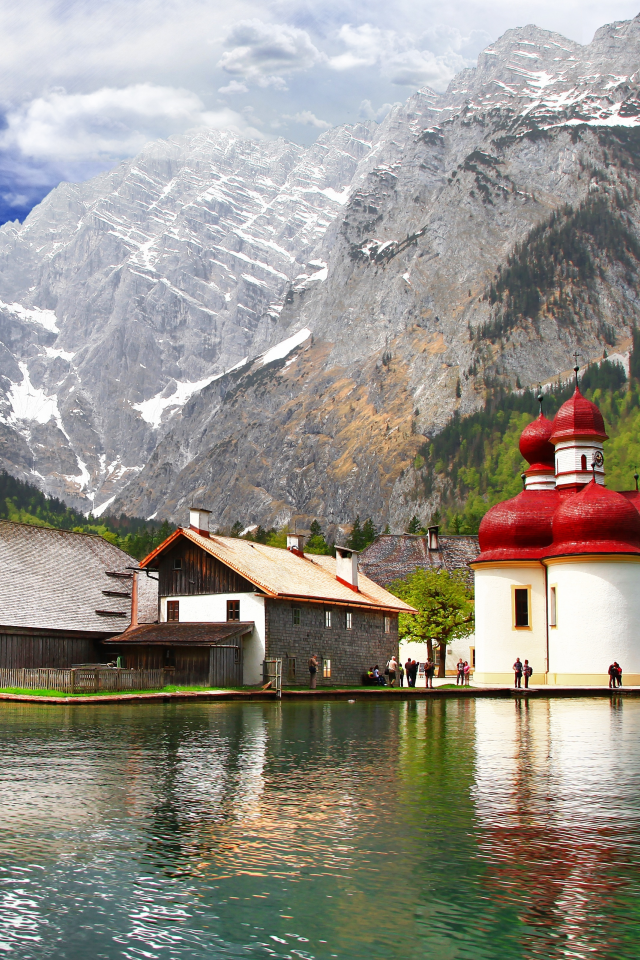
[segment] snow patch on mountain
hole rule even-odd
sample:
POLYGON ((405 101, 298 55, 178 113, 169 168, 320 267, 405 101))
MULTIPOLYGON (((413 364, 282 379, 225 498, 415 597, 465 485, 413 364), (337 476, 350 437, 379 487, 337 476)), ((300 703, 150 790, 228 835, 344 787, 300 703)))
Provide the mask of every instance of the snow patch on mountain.
POLYGON ((311 331, 305 328, 266 351, 259 359, 263 366, 274 361, 285 358, 293 349, 306 341, 311 335, 311 331))
POLYGON ((60 331, 57 325, 57 319, 54 311, 32 307, 28 309, 19 303, 12 303, 10 304, 0 301, 0 308, 26 322, 36 324, 53 333, 58 334, 60 331))

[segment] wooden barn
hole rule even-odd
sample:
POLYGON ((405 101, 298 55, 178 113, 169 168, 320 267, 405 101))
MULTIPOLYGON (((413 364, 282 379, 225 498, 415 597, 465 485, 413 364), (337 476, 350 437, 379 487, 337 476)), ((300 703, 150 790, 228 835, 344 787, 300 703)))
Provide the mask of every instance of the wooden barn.
MULTIPOLYGON (((0 668, 69 667, 77 664, 107 662, 113 654, 100 642, 122 632, 131 621, 132 567, 137 566, 137 561, 101 537, 0 520, 0 668)), ((157 585, 145 577, 139 577, 138 620, 157 619, 157 585)))

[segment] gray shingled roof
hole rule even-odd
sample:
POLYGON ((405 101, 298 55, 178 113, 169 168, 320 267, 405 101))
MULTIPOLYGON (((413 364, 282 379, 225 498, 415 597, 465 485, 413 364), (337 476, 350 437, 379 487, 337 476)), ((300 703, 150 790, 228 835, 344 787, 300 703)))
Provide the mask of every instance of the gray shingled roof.
POLYGON ((127 644, 175 646, 206 646, 232 644, 241 637, 252 632, 254 626, 254 622, 164 622, 153 624, 146 624, 128 631, 122 635, 110 639, 105 643, 123 645, 127 644))
MULTIPOLYGON (((130 622, 131 571, 126 567, 138 565, 136 560, 101 537, 0 520, 0 626, 91 632, 110 635, 122 632, 130 622)), ((141 576, 141 620, 148 617, 155 605, 152 591, 157 591, 157 585, 147 586, 145 576, 141 576)))
POLYGON ((451 536, 444 535, 439 537, 439 547, 437 551, 428 551, 428 536, 407 534, 395 535, 382 534, 360 555, 359 568, 368 578, 383 586, 387 586, 394 580, 405 577, 417 569, 444 569, 448 571, 461 570, 473 577, 469 565, 479 554, 478 536, 469 535, 451 536))

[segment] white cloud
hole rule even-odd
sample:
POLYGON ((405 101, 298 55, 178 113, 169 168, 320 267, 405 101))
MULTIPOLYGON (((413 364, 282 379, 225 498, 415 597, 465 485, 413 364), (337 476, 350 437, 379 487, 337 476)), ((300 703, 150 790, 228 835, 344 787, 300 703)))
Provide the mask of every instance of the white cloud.
MULTIPOLYGON (((433 42, 433 33, 418 37, 400 34, 393 30, 384 30, 369 24, 357 26, 346 24, 339 29, 338 38, 347 50, 329 59, 329 66, 336 71, 352 70, 357 68, 378 66, 384 76, 394 84, 416 87, 428 84, 439 90, 444 89, 456 73, 472 63, 450 46, 445 47, 444 53, 436 55, 428 48, 428 44, 433 42)), ((456 31, 450 31, 459 48, 465 46, 466 40, 456 31)))
POLYGON ((334 125, 317 117, 310 110, 305 110, 299 112, 294 115, 283 115, 283 119, 288 120, 292 120, 298 123, 311 126, 321 130, 329 129, 334 125))
POLYGON ((234 80, 232 80, 225 86, 218 88, 218 92, 225 95, 245 94, 249 92, 249 89, 245 83, 234 80))
POLYGON ((286 24, 267 24, 257 18, 236 23, 226 38, 227 49, 217 65, 231 75, 240 76, 263 87, 270 86, 282 90, 287 88, 282 77, 296 71, 306 71, 326 59, 312 42, 308 32, 286 24))
POLYGON ((190 91, 147 84, 137 84, 121 89, 105 87, 88 94, 69 94, 62 90, 56 90, 22 104, 6 114, 6 129, 0 132, 0 149, 17 152, 25 157, 53 162, 66 161, 74 163, 92 160, 124 158, 138 153, 149 139, 163 137, 199 126, 232 129, 250 136, 261 136, 238 112, 225 108, 215 111, 206 110, 200 98, 190 91))
POLYGON ((359 115, 362 120, 373 120, 379 123, 384 119, 394 106, 400 105, 399 102, 393 104, 389 103, 384 103, 376 110, 369 99, 363 99, 359 108, 359 115))

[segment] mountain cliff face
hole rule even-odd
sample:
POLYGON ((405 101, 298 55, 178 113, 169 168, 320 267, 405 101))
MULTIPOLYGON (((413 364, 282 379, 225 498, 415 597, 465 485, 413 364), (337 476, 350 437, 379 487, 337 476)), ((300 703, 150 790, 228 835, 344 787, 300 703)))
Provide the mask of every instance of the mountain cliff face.
POLYGON ((424 90, 390 113, 383 123, 331 130, 308 150, 281 141, 253 143, 211 131, 150 146, 140 157, 82 186, 61 185, 20 225, 0 229, 1 451, 4 466, 74 503, 182 521, 190 499, 208 504, 217 523, 282 523, 316 516, 338 526, 359 512, 400 527, 412 513, 427 519, 439 500, 438 482, 424 472, 416 451, 456 412, 471 412, 495 385, 515 388, 550 379, 571 366, 574 349, 588 359, 628 337, 640 311, 636 294, 640 247, 640 204, 638 199, 640 19, 603 27, 587 47, 531 26, 508 32, 480 56, 477 69, 461 73, 443 96, 424 90))

